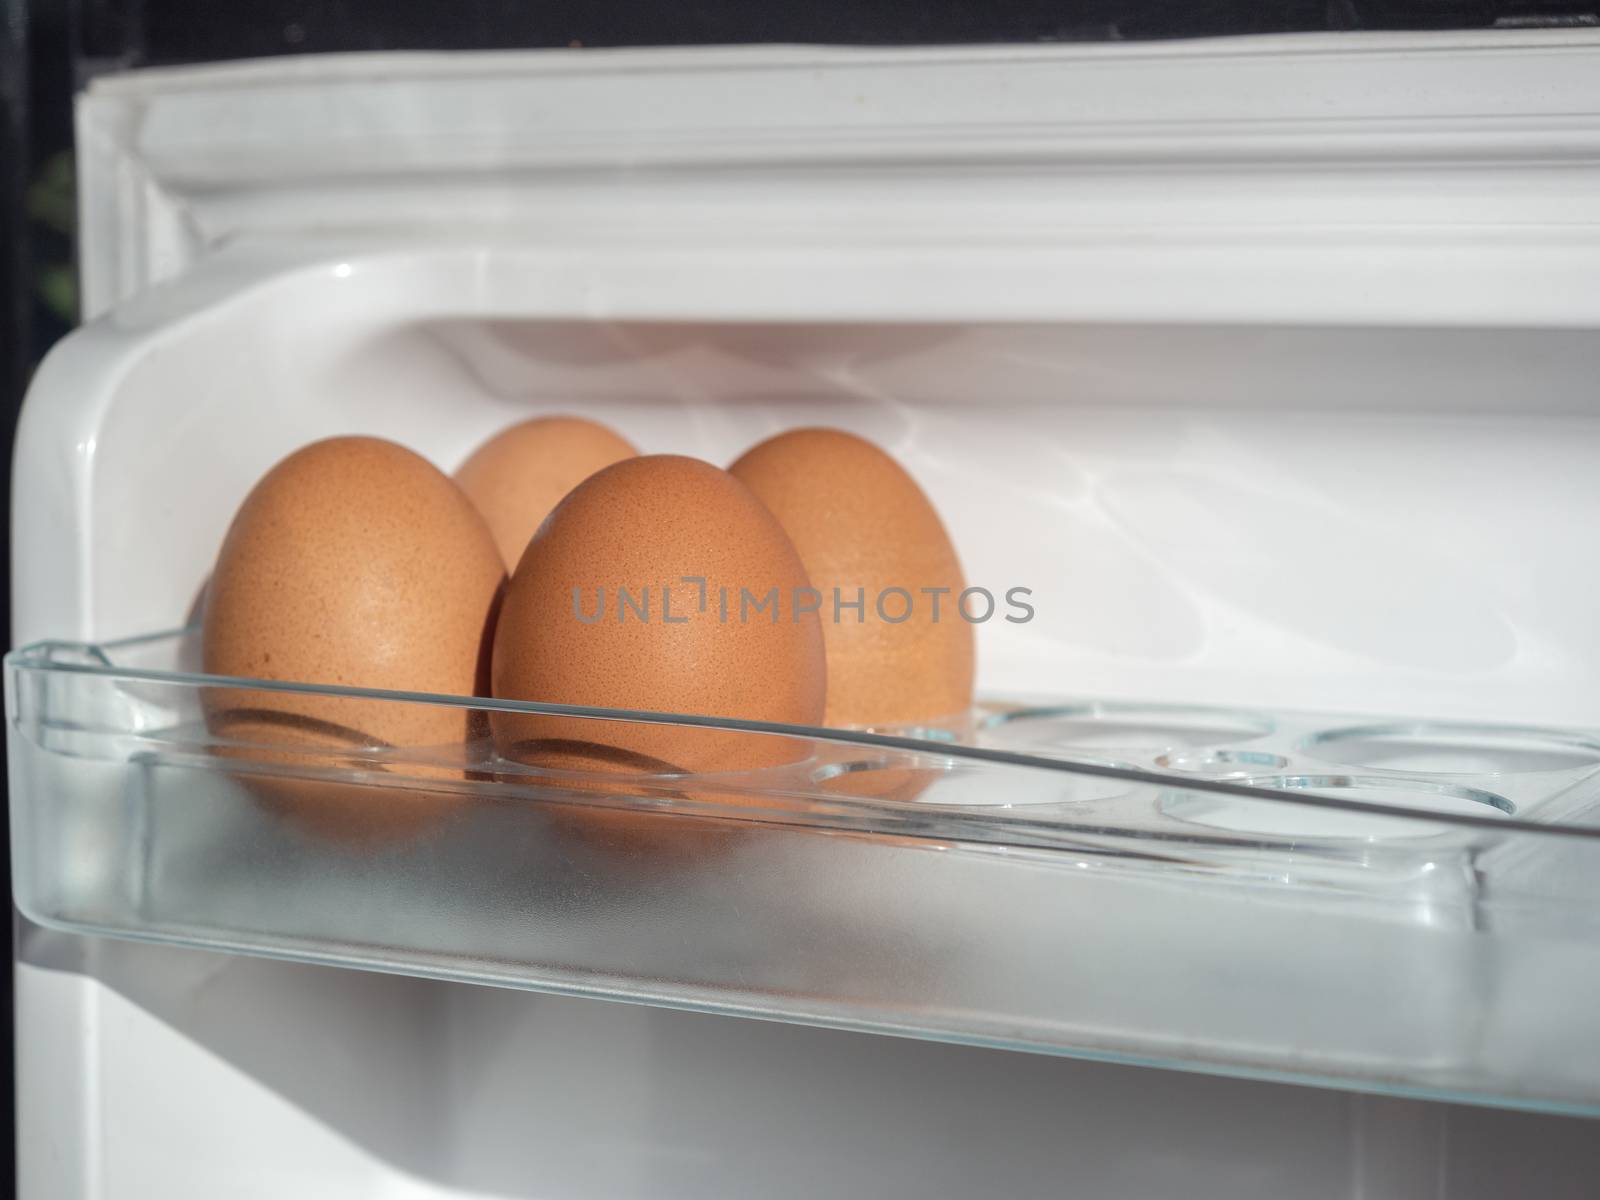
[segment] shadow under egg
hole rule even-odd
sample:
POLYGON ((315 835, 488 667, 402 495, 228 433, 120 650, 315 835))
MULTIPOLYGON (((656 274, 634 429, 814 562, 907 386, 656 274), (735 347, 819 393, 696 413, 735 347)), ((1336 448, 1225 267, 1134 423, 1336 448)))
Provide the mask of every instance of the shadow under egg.
POLYGON ((263 809, 311 836, 345 844, 392 845, 422 836, 445 822, 469 798, 448 790, 428 788, 421 780, 466 781, 476 774, 463 764, 408 761, 394 768, 380 761, 389 749, 353 729, 295 714, 249 709, 210 713, 207 722, 213 736, 224 741, 209 747, 210 754, 242 764, 234 776, 263 809), (351 778, 334 778, 310 772, 350 772, 351 778))
POLYGON ((540 810, 558 836, 580 842, 585 849, 646 869, 681 869, 720 858, 756 832, 752 823, 737 816, 737 810, 781 808, 785 800, 763 795, 753 788, 732 787, 683 771, 670 763, 613 746, 575 739, 535 738, 500 746, 499 754, 512 763, 537 768, 538 777, 520 777, 550 790, 540 810), (733 810, 726 817, 682 810, 685 805, 733 810), (603 798, 591 803, 583 799, 584 794, 603 798))

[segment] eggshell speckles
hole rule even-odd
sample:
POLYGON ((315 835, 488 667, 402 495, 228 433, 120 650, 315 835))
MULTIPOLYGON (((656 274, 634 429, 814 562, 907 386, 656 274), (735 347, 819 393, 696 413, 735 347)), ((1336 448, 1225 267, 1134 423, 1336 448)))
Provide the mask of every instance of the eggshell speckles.
MULTIPOLYGON (((881 726, 935 720, 963 712, 971 705, 974 671, 974 632, 955 607, 964 585, 960 562, 938 515, 916 482, 886 453, 859 437, 835 429, 802 429, 778 435, 752 448, 729 469, 775 513, 797 549, 813 585, 822 595, 829 689, 826 721, 831 725, 881 726), (898 622, 885 621, 876 610, 875 599, 893 587, 906 590, 911 596, 910 616, 898 622), (832 602, 836 588, 847 602, 862 594, 866 606, 861 620, 852 609, 837 610, 832 602), (923 589, 942 589, 938 619, 934 620, 933 595, 923 589)), ((886 610, 897 618, 908 606, 895 595, 886 610)))
MULTIPOLYGON (((423 459, 398 445, 372 438, 344 437, 315 443, 290 455, 264 476, 240 508, 224 541, 207 591, 202 637, 202 663, 208 674, 455 695, 484 693, 491 622, 505 575, 499 554, 480 516, 452 481, 423 459)), ((458 747, 472 734, 467 709, 441 705, 214 687, 205 695, 208 724, 217 737, 262 745, 328 750, 390 747, 458 747)))
POLYGON ((527 544, 549 512, 579 483, 600 469, 638 453, 630 443, 603 425, 582 418, 558 416, 532 419, 504 430, 480 446, 460 467, 454 477, 487 522, 508 569, 514 570, 527 544))
MULTIPOLYGON (((794 613, 791 597, 808 582, 795 550, 771 513, 736 479, 708 463, 675 455, 625 459, 587 479, 559 504, 530 543, 508 587, 495 638, 492 685, 496 697, 815 725, 824 714, 826 671, 821 629, 815 613, 794 613), (740 615, 740 589, 760 598, 776 589, 780 609, 740 615), (626 590, 633 604, 623 605, 619 590, 626 590)), ((790 761, 805 750, 804 740, 745 733, 519 714, 493 714, 491 721, 497 746, 506 757, 555 768, 627 773, 639 771, 733 772, 790 761)))

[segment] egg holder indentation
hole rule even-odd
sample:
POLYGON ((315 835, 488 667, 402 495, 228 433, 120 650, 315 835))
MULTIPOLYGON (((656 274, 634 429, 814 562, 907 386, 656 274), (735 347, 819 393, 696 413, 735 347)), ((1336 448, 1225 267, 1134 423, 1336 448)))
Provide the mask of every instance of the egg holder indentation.
MULTIPOLYGON (((1596 800, 1590 779, 1600 768, 1600 740, 1584 732, 1445 723, 1379 724, 1356 718, 1088 699, 1042 706, 988 705, 954 719, 898 729, 837 730, 656 713, 636 713, 201 676, 165 669, 184 660, 182 633, 93 647, 58 643, 18 651, 13 662, 56 674, 102 674, 137 711, 99 730, 116 745, 214 770, 456 794, 469 798, 615 809, 658 815, 685 812, 731 820, 926 836, 931 840, 1046 849, 1097 837, 1300 853, 1307 844, 1412 842, 1423 825, 1465 844, 1491 836, 1496 823, 1539 825, 1564 820, 1596 800), (227 744, 207 728, 195 699, 205 688, 347 695, 397 704, 447 704, 486 714, 498 710, 549 712, 596 722, 639 721, 794 740, 795 750, 785 765, 716 774, 549 771, 499 757, 485 735, 455 747, 255 747, 227 744), (1408 739, 1420 746, 1466 746, 1489 771, 1424 771, 1403 759, 1408 739), (1362 814, 1351 823, 1248 817, 1297 807, 1362 814), (1407 803, 1447 785, 1463 803, 1448 811, 1407 803), (1357 761, 1375 743, 1403 767, 1357 761), (1194 793, 1214 798, 1209 808, 1181 799, 1194 793), (1362 780, 1312 787, 1306 780, 1362 780), (1215 797, 1230 797, 1222 820, 1215 797)), ((50 736, 94 740, 92 731, 50 736)))

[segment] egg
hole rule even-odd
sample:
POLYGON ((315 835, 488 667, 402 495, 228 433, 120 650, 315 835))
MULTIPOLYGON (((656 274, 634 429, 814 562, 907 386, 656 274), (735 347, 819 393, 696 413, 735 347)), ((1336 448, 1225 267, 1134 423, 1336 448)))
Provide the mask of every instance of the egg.
POLYGON ((945 720, 964 714, 971 704, 975 663, 973 628, 958 608, 965 585, 958 556, 936 511, 916 482, 894 459, 868 441, 843 431, 817 428, 786 432, 754 446, 729 468, 773 513, 790 537, 820 598, 828 675, 827 724, 876 727, 945 720))
MULTIPOLYGON (((485 693, 493 617, 504 582, 503 564, 485 523, 458 487, 428 461, 393 443, 368 437, 341 437, 315 443, 290 455, 261 478, 239 509, 222 544, 206 593, 201 640, 201 662, 207 674, 461 696, 485 693)), ((211 687, 204 696, 208 726, 218 738, 272 749, 231 751, 254 762, 311 763, 322 753, 389 747, 430 748, 448 762, 474 733, 471 710, 456 706, 285 692, 211 687)), ((395 811, 384 811, 386 791, 263 779, 255 785, 267 797, 330 832, 382 832, 419 799, 388 788, 395 811)), ((459 777, 461 770, 441 766, 433 774, 459 777)))
POLYGON ((476 449, 456 472, 455 480, 484 517, 508 569, 515 569, 526 545, 547 515, 571 489, 596 471, 638 453, 629 442, 605 426, 579 417, 556 416, 531 419, 501 431, 476 449))
MULTIPOLYGON (((508 586, 495 637, 492 670, 494 696, 531 701, 816 725, 825 709, 826 663, 821 626, 814 612, 795 612, 794 596, 809 585, 798 554, 776 519, 736 478, 706 462, 662 454, 623 460, 587 478, 556 506, 529 544, 508 586)), ((491 723, 497 748, 506 757, 547 767, 603 773, 744 771, 792 761, 810 749, 801 738, 545 715, 493 713, 491 723)))

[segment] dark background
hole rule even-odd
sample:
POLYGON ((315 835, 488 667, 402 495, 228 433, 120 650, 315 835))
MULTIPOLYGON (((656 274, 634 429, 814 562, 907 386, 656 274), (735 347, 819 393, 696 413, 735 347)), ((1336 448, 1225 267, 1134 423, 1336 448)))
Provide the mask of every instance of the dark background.
MULTIPOLYGON (((27 379, 40 356, 75 320, 71 98, 86 79, 97 73, 155 65, 296 53, 393 49, 471 49, 775 42, 866 44, 1127 40, 1294 31, 1600 24, 1600 0, 676 0, 7 0, 0 0, 0 420, 9 437, 0 507, 9 530, 9 442, 27 379)), ((9 627, 9 554, 0 570, 0 616, 9 627)), ((10 1031, 10 973, 5 972, 0 1019, 10 1031)), ((11 1039, 0 1035, 0 1068, 10 1075, 11 1039)), ((10 1150, 8 1121, 1 1149, 10 1150)), ((0 862, 8 884, 8 853, 0 862)))

